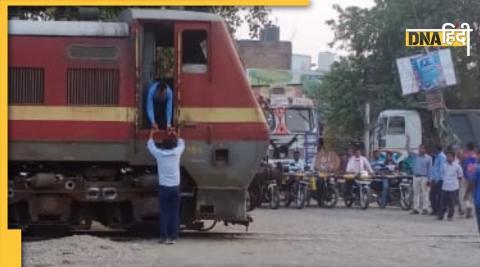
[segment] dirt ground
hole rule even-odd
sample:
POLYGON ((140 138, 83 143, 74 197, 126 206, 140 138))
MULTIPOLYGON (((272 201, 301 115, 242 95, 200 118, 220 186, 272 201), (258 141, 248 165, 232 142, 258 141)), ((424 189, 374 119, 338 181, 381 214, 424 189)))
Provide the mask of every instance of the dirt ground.
POLYGON ((179 242, 172 246, 162 245, 152 238, 140 238, 128 239, 81 235, 38 241, 24 241, 23 250, 24 266, 44 267, 59 266, 153 266, 250 266, 433 266, 437 267, 448 266, 480 266, 480 240, 474 219, 456 219, 452 221, 435 221, 434 217, 422 215, 411 215, 407 212, 392 208, 382 210, 374 207, 368 210, 337 208, 332 210, 311 207, 300 210, 283 208, 278 210, 258 209, 251 213, 255 220, 247 233, 241 226, 228 227, 217 226, 212 233, 205 234, 191 233, 184 234, 179 242))

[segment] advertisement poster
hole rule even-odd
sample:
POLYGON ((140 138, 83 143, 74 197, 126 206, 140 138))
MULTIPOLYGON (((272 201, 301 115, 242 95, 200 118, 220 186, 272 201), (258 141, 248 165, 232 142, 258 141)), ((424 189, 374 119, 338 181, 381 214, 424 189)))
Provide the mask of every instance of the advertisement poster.
POLYGON ((457 84, 455 72, 450 49, 442 49, 440 50, 431 52, 427 54, 419 54, 408 57, 400 58, 396 60, 397 69, 399 74, 400 82, 403 95, 407 95, 420 92, 421 91, 429 91, 443 88, 457 84))
POLYGON ((436 51, 427 54, 423 56, 411 58, 410 61, 415 74, 416 81, 420 90, 424 91, 428 91, 438 89, 446 86, 446 81, 442 65, 440 59, 439 53, 436 51))

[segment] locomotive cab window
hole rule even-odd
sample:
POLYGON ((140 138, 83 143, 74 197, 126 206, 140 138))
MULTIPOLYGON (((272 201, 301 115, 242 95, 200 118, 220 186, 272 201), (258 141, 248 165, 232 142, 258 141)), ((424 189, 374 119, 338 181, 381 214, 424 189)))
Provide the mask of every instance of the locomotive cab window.
POLYGON ((207 73, 208 56, 208 52, 207 33, 205 30, 186 30, 182 32, 182 72, 187 73, 207 73))

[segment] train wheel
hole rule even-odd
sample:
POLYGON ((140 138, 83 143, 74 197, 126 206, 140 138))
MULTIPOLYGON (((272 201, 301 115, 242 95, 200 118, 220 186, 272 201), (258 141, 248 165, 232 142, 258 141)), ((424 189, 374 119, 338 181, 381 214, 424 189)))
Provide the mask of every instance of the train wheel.
POLYGON ((200 229, 199 230, 199 231, 206 232, 211 230, 216 226, 217 222, 217 220, 213 220, 212 224, 211 224, 207 227, 203 227, 200 229))

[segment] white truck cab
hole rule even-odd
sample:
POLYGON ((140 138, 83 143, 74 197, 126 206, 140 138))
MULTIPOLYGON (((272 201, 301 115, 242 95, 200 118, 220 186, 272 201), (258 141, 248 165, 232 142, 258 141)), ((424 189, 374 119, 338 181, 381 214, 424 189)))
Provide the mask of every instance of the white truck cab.
POLYGON ((418 150, 418 146, 422 143, 422 127, 420 115, 416 110, 385 110, 380 113, 378 119, 374 134, 374 150, 379 149, 395 150, 404 151, 406 146, 407 133, 410 138, 410 146, 411 150, 416 152, 418 150))

